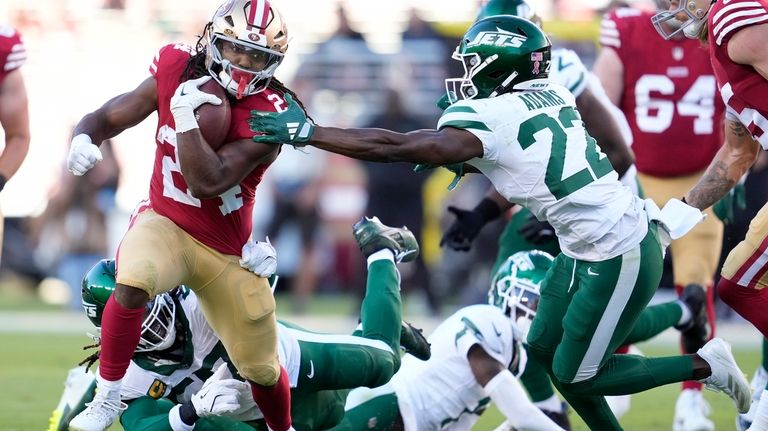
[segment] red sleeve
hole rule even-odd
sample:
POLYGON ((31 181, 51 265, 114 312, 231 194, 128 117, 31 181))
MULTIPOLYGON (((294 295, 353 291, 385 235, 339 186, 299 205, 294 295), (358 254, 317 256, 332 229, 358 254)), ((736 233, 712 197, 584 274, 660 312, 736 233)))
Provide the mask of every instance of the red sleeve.
POLYGON ((721 45, 727 42, 728 39, 739 30, 745 27, 768 22, 768 0, 733 0, 727 3, 723 2, 717 2, 712 6, 710 23, 712 35, 717 45, 721 45))
POLYGON ((602 47, 609 47, 615 50, 621 59, 625 61, 631 54, 632 21, 643 14, 639 10, 628 8, 619 8, 608 14, 604 15, 601 25, 599 42, 602 47))
POLYGON ((152 62, 149 67, 149 71, 156 79, 164 73, 168 73, 169 69, 175 70, 181 62, 185 63, 190 57, 191 53, 191 49, 188 45, 180 44, 169 44, 160 48, 154 57, 152 62))
POLYGON ((0 65, 3 65, 0 69, 0 82, 12 71, 21 67, 26 62, 26 51, 20 33, 11 27, 0 25, 0 65))

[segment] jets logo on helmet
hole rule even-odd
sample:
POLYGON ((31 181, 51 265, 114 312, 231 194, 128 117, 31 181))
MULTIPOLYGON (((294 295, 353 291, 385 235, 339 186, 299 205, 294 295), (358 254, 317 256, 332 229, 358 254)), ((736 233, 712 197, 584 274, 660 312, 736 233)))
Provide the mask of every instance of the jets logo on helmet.
POLYGON ((528 20, 510 15, 494 15, 476 22, 466 33, 451 58, 462 62, 464 69, 464 76, 460 78, 450 78, 445 81, 447 94, 456 94, 461 99, 491 98, 515 90, 532 90, 542 88, 534 84, 547 80, 550 58, 551 44, 548 38, 537 25, 528 20), (531 56, 534 52, 542 55, 531 56))
POLYGON ((501 47, 520 47, 527 38, 525 36, 510 32, 497 28, 496 32, 487 31, 479 32, 471 42, 467 43, 467 47, 479 45, 489 45, 501 47))

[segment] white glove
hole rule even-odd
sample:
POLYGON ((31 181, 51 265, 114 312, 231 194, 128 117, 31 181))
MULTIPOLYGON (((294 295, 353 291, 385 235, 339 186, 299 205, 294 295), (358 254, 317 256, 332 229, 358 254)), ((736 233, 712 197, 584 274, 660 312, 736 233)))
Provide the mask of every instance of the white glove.
POLYGON ((199 127, 195 117, 194 110, 204 103, 209 103, 217 106, 223 102, 215 95, 199 90, 198 87, 209 81, 212 76, 204 76, 199 78, 186 81, 179 85, 170 101, 170 109, 175 121, 176 133, 182 133, 199 127))
POLYGON ((103 157, 98 147, 94 144, 89 136, 85 134, 79 134, 72 139, 69 153, 67 159, 67 167, 70 172, 77 176, 82 176, 89 170, 95 166, 95 164, 101 161, 103 157))
POLYGON ((249 240, 243 247, 242 252, 242 256, 239 262, 241 266, 261 277, 267 278, 275 274, 277 268, 276 251, 267 237, 265 242, 254 242, 249 240))
POLYGON ((190 398, 197 414, 200 418, 215 415, 226 415, 237 411, 241 408, 240 403, 241 394, 246 393, 250 393, 250 384, 233 378, 223 378, 227 369, 226 363, 222 363, 213 374, 204 383, 201 389, 190 398))

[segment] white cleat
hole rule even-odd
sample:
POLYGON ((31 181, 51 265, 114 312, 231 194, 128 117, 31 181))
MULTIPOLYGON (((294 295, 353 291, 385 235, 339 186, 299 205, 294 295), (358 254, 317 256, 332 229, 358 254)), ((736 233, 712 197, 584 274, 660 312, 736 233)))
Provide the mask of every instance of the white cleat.
POLYGON ((697 354, 709 364, 711 369, 711 375, 701 381, 708 389, 722 392, 729 396, 734 402, 737 408, 740 413, 745 413, 749 410, 751 402, 751 391, 748 383, 743 373, 738 366, 731 352, 730 345, 720 338, 713 338, 697 351, 697 354))
POLYGON ((686 389, 681 392, 677 399, 675 407, 675 413, 673 425, 673 431, 713 431, 715 427, 714 423, 706 417, 710 414, 710 407, 700 390, 686 389))
POLYGON ((102 392, 108 391, 98 391, 92 402, 87 404, 86 409, 76 416, 69 424, 69 431, 102 431, 108 428, 117 419, 121 412, 127 408, 126 404, 120 401, 119 392, 112 392, 113 395, 108 394, 102 395, 102 392))
POLYGON ((736 418, 736 429, 739 431, 745 431, 750 427, 756 415, 759 401, 762 394, 768 383, 768 372, 761 366, 759 366, 756 371, 750 383, 750 386, 752 390, 752 401, 749 411, 745 414, 739 414, 736 418))

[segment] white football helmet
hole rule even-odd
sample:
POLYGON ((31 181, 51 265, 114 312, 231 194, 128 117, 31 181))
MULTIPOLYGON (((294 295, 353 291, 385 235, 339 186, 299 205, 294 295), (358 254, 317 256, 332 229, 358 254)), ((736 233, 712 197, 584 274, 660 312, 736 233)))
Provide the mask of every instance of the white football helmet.
POLYGON ((214 79, 238 99, 262 91, 267 88, 277 67, 279 66, 288 47, 288 35, 285 23, 279 11, 267 0, 228 0, 218 8, 206 29, 205 39, 206 43, 206 67, 214 79))
POLYGON ((652 17, 652 22, 658 33, 667 40, 671 38, 682 31, 685 36, 693 39, 697 38, 700 30, 707 20, 707 15, 711 7, 715 0, 673 0, 666 1, 667 7, 663 9, 664 2, 657 2, 661 10, 652 17), (665 22, 667 27, 663 26, 665 22))

